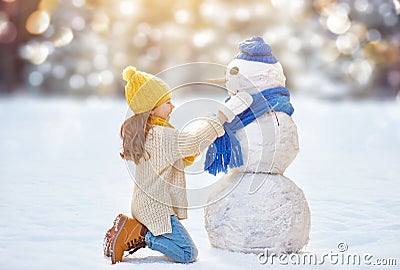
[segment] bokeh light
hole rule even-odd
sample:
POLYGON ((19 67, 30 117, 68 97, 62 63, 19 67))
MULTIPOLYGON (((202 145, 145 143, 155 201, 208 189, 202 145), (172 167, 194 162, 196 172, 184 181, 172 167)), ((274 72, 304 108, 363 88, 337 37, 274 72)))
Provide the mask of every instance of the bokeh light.
POLYGON ((340 53, 335 44, 329 43, 325 43, 324 47, 325 49, 320 55, 321 58, 324 62, 329 63, 335 61, 340 55, 340 53))
POLYGON ((93 62, 93 66, 98 70, 102 70, 106 69, 108 65, 108 61, 107 57, 103 54, 98 54, 94 57, 93 62))
POLYGON ((346 34, 338 36, 336 41, 336 45, 339 51, 340 52, 344 54, 350 55, 356 52, 359 48, 359 46, 360 44, 358 39, 357 36, 352 33, 346 33, 346 34))
POLYGON ((77 62, 76 66, 76 70, 78 74, 85 74, 90 72, 92 67, 91 62, 89 60, 85 59, 81 59, 77 62))
POLYGON ((35 41, 27 44, 23 47, 22 48, 20 53, 22 57, 28 60, 33 64, 38 65, 44 63, 48 56, 49 56, 50 50, 51 52, 50 46, 48 43, 40 42, 35 42, 35 41))
POLYGON ((209 30, 205 30, 194 34, 192 40, 194 46, 199 48, 204 47, 211 43, 214 40, 215 36, 214 37, 215 33, 213 31, 209 30))
POLYGON ((146 52, 146 57, 147 55, 148 60, 152 61, 156 61, 160 58, 161 54, 161 53, 160 49, 154 46, 150 47, 149 47, 146 52))
POLYGON ((34 71, 30 73, 28 78, 29 82, 32 86, 40 86, 43 82, 44 78, 42 73, 38 71, 34 71))
POLYGON ((124 35, 127 29, 127 28, 124 22, 120 21, 119 21, 112 23, 112 33, 117 36, 120 36, 124 35))
POLYGON ((187 24, 189 22, 190 18, 191 17, 189 12, 186 10, 184 9, 180 9, 176 11, 174 17, 175 21, 180 24, 187 24))
POLYGON ((91 22, 91 26, 94 31, 98 33, 105 33, 109 30, 110 24, 110 20, 107 14, 103 12, 99 12, 95 14, 94 13, 94 17, 91 22))
POLYGON ((75 16, 72 20, 71 22, 71 26, 73 30, 77 31, 81 31, 85 29, 86 25, 86 23, 84 19, 80 16, 75 16))
POLYGON ((397 16, 393 14, 390 13, 384 16, 384 23, 388 26, 395 26, 397 24, 398 20, 398 16, 397 16))
POLYGON ((379 30, 375 29, 370 29, 367 33, 367 40, 370 41, 379 41, 381 38, 381 32, 380 34, 379 30))
POLYGON ((26 24, 26 28, 28 32, 32 34, 37 35, 44 33, 48 28, 50 24, 50 17, 48 13, 42 10, 38 10, 34 12, 28 17, 26 24))
POLYGON ((125 0, 121 2, 120 3, 119 7, 121 15, 125 15, 129 16, 133 15, 133 14, 135 10, 135 5, 137 5, 136 1, 129 0, 125 0))
POLYGON ((326 24, 327 24, 327 28, 333 33, 338 34, 342 34, 346 32, 351 26, 351 24, 347 13, 345 9, 338 9, 328 16, 326 24))
POLYGON ((400 1, 398 0, 393 0, 393 2, 395 9, 396 14, 399 15, 400 13, 400 1))
POLYGON ((66 68, 62 65, 56 65, 52 70, 52 75, 57 79, 64 79, 66 75, 66 68))
POLYGON ((76 74, 75 74, 71 76, 69 80, 69 84, 71 88, 76 90, 81 88, 84 87, 85 83, 85 79, 82 75, 76 74))
POLYGON ((349 32, 355 35, 359 41, 365 40, 367 35, 367 30, 366 26, 360 23, 358 23, 356 22, 352 24, 350 30, 349 28, 349 32))
POLYGON ((9 43, 13 42, 16 38, 17 34, 17 29, 15 25, 12 22, 8 21, 0 21, 0 43, 9 43))
POLYGON ((236 20, 244 22, 249 21, 250 17, 251 19, 251 14, 249 9, 245 7, 240 7, 235 10, 234 15, 236 20))
MULTIPOLYGON (((399 23, 400 5, 399 0, 295 0, 291 1, 271 0, 258 0, 246 2, 234 2, 227 0, 213 0, 193 1, 179 0, 169 3, 158 0, 143 1, 139 0, 72 0, 68 1, 50 0, 34 0, 27 2, 20 0, 0 0, 5 8, 0 11, 0 44, 10 52, 2 55, 17 55, 15 60, 18 64, 7 64, 5 59, 2 68, 12 66, 19 72, 23 72, 21 76, 26 85, 34 86, 37 92, 42 86, 46 93, 101 94, 123 94, 121 71, 127 65, 133 65, 152 74, 174 65, 197 61, 209 61, 225 65, 236 55, 238 42, 251 36, 260 35, 271 45, 273 52, 284 67, 288 85, 295 92, 314 94, 318 96, 338 98, 365 96, 371 95, 396 96, 399 90, 400 40, 399 23)), ((0 85, 8 78, 3 75, 0 85)), ((13 84, 20 83, 14 79, 13 84)))
POLYGON ((108 70, 105 70, 101 72, 100 73, 101 82, 106 85, 109 85, 113 83, 114 81, 114 75, 112 71, 108 70))
POLYGON ((41 0, 39 1, 38 10, 46 11, 49 14, 51 14, 56 10, 58 6, 59 0, 41 0))
POLYGON ((38 65, 38 66, 37 70, 41 72, 43 74, 48 74, 50 71, 51 73, 52 65, 50 62, 45 62, 42 64, 38 65))
POLYGON ((81 7, 85 7, 83 6, 87 3, 86 2, 85 0, 72 0, 72 4, 76 7, 80 8, 81 7))
POLYGON ((390 85, 394 87, 398 87, 400 90, 400 70, 393 70, 389 72, 387 76, 387 79, 390 85))
POLYGON ((355 7, 357 11, 364 13, 372 13, 373 9, 373 5, 367 0, 355 0, 354 3, 354 7, 355 7))
POLYGON ((364 85, 368 83, 371 77, 371 75, 373 71, 373 66, 366 60, 359 59, 354 61, 348 66, 347 73, 351 78, 355 80, 359 83, 364 85))
POLYGON ((99 86, 101 82, 101 78, 99 74, 97 73, 92 73, 87 76, 87 81, 89 85, 90 86, 95 88, 99 86))
POLYGON ((66 46, 71 43, 74 37, 73 33, 71 29, 67 27, 62 27, 54 38, 53 42, 55 47, 59 47, 66 46))
POLYGON ((148 42, 148 40, 146 34, 142 33, 138 33, 138 34, 134 36, 133 41, 134 46, 140 48, 142 48, 146 46, 148 42))

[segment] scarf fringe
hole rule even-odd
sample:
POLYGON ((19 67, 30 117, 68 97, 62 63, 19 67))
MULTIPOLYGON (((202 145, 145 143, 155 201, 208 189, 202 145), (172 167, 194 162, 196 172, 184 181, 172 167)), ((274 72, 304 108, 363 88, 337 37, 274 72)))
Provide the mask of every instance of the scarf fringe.
POLYGON ((215 175, 220 172, 227 173, 228 168, 232 168, 239 167, 243 165, 243 161, 241 147, 239 142, 232 132, 228 129, 226 129, 226 133, 222 136, 217 139, 209 148, 206 155, 206 160, 205 169, 211 174, 215 175))

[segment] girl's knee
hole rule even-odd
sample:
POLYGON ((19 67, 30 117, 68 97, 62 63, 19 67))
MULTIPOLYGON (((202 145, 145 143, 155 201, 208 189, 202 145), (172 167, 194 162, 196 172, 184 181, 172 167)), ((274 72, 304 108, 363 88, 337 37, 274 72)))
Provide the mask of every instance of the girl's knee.
POLYGON ((198 254, 198 251, 196 247, 194 246, 193 245, 190 249, 186 250, 185 251, 185 257, 183 263, 190 263, 194 262, 197 258, 198 254))

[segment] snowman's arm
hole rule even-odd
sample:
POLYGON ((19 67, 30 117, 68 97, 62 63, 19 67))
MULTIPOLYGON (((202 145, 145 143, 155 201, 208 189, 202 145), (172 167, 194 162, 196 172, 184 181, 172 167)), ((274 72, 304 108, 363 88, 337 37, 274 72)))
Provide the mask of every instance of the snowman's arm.
POLYGON ((226 118, 226 122, 231 122, 235 117, 237 115, 241 113, 248 108, 252 104, 253 100, 252 96, 249 93, 245 92, 239 92, 239 93, 233 96, 223 105, 219 108, 219 112, 221 112, 226 118))

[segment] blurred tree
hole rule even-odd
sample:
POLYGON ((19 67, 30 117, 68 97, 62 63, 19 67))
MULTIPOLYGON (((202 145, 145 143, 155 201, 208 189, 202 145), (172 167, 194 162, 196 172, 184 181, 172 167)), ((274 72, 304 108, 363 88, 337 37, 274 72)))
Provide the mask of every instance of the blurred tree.
POLYGON ((237 0, 168 1, 158 0, 71 0, 67 1, 49 0, 32 1, 12 0, 0 0, 2 11, 0 15, 0 36, 3 43, 0 52, 2 58, 1 71, 1 85, 8 84, 7 89, 14 89, 19 82, 25 82, 28 89, 33 91, 81 95, 106 95, 123 94, 123 84, 120 73, 125 66, 132 65, 151 73, 156 73, 172 66, 188 62, 201 61, 228 64, 237 52, 237 46, 240 41, 255 35, 261 35, 273 47, 273 52, 283 65, 288 79, 288 85, 292 90, 328 98, 334 98, 396 95, 400 87, 400 45, 399 21, 400 5, 398 0, 293 0, 289 1, 273 0, 252 0, 244 2, 237 0), (13 40, 12 31, 3 29, 16 29, 18 36, 13 40), (4 27, 6 21, 11 21, 15 26, 4 27), (38 33, 34 35, 26 33, 26 28, 38 33))
POLYGON ((25 82, 23 74, 24 65, 28 64, 19 57, 19 48, 28 41, 31 37, 25 29, 25 22, 28 17, 35 9, 38 3, 38 0, 33 0, 31 1, 0 1, 0 83, 0 93, 3 92, 8 93, 24 86, 25 82))

